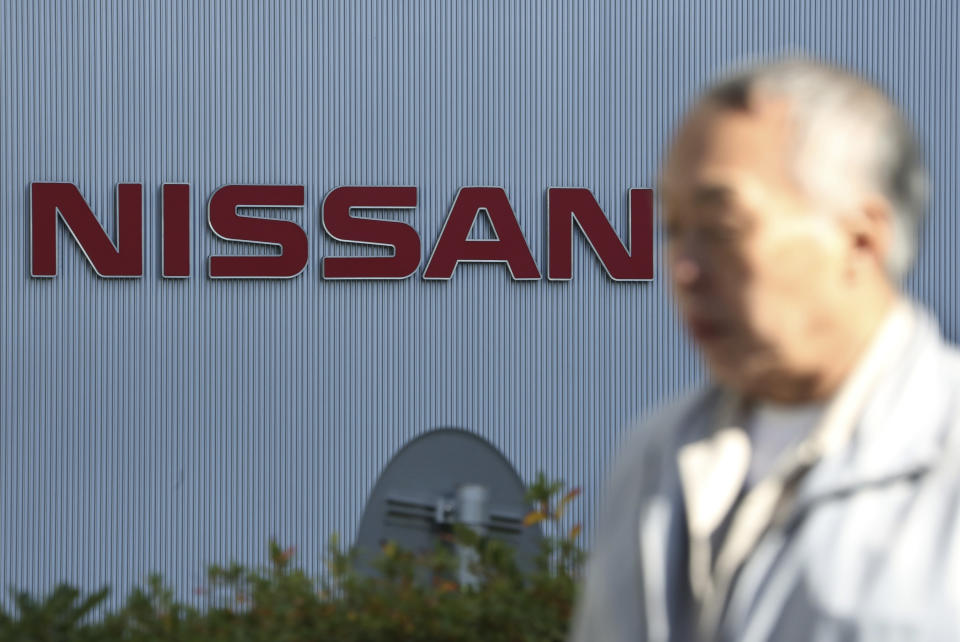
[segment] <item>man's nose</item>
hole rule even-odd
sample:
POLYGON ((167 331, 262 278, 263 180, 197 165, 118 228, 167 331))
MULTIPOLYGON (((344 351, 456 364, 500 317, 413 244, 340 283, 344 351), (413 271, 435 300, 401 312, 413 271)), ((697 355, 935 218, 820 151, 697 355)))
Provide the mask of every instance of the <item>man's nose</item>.
POLYGON ((679 287, 689 288, 695 286, 702 277, 702 269, 698 262, 689 256, 681 256, 676 258, 672 261, 671 270, 675 282, 679 287))

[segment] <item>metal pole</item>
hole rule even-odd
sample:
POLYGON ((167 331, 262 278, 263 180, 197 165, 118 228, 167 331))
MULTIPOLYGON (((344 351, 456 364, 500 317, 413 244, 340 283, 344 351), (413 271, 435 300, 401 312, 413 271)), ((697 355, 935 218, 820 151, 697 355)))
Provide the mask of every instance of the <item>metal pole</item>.
MULTIPOLYGON (((458 522, 468 527, 480 536, 486 535, 488 492, 484 486, 477 484, 464 484, 457 489, 457 506, 458 522)), ((479 586, 480 578, 470 571, 470 565, 479 561, 479 553, 472 547, 462 545, 457 543, 457 553, 459 562, 458 579, 462 588, 479 586)))

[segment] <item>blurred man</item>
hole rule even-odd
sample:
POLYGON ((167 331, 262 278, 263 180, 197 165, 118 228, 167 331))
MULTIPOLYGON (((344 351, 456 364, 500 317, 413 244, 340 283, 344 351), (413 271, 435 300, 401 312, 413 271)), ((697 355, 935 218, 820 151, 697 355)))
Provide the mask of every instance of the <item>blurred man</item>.
POLYGON ((705 356, 714 382, 652 416, 625 444, 607 490, 572 636, 578 642, 669 640, 960 640, 960 354, 942 339, 936 321, 901 293, 899 285, 912 260, 925 199, 925 174, 917 146, 900 113, 881 92, 853 75, 816 63, 793 60, 759 66, 710 88, 687 114, 670 148, 661 179, 669 268, 682 319, 705 356))

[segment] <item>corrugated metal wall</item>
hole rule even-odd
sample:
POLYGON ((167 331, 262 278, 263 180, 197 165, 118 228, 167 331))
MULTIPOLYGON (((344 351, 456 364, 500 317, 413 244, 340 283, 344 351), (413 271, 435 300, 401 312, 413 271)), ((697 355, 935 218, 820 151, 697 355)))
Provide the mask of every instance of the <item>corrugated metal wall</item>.
POLYGON ((402 215, 419 230, 428 256, 459 186, 504 186, 541 269, 545 258, 545 189, 549 186, 588 186, 625 237, 627 189, 653 186, 665 140, 694 91, 722 67, 759 54, 796 49, 858 68, 890 90, 917 125, 928 152, 935 191, 920 264, 908 287, 938 313, 952 339, 958 335, 957 286, 958 10, 954 2, 862 2, 827 0, 799 2, 356 2, 3 2, 0 18, 0 185, 2 384, 0 388, 0 581, 40 591, 63 579, 89 587, 109 582, 122 594, 156 568, 189 597, 207 562, 264 561, 269 536, 299 547, 299 562, 318 571, 326 537, 333 530, 352 540, 363 502, 379 471, 402 444, 431 427, 453 425, 476 431, 502 449, 526 479, 540 469, 585 487, 577 518, 590 523, 602 481, 620 438, 635 417, 704 376, 681 332, 659 269, 654 283, 627 284, 608 281, 584 242, 575 243, 575 273, 571 283, 513 282, 502 265, 461 265, 451 282, 325 282, 319 277, 321 256, 356 253, 325 238, 319 219, 319 204, 328 190, 345 184, 414 185, 420 189, 416 213, 402 215), (288 281, 215 282, 203 277, 207 256, 238 251, 209 232, 204 219, 206 199, 225 183, 294 183, 306 186, 306 209, 284 214, 304 226, 310 240, 311 261, 304 275, 288 281), (144 183, 146 272, 140 281, 97 278, 66 231, 60 231, 60 274, 53 280, 29 278, 29 183, 45 179, 75 182, 112 236, 117 182, 144 183), (159 188, 163 182, 191 183, 194 277, 179 282, 159 278, 159 188))

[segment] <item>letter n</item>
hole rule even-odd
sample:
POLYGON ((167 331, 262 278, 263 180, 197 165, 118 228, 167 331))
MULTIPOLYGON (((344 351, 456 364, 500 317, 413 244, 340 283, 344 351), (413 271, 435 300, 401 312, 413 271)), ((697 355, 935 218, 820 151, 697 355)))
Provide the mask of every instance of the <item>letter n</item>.
POLYGON ((622 243, 590 191, 582 188, 550 188, 547 193, 548 225, 548 257, 547 276, 549 280, 570 280, 572 276, 572 235, 574 222, 578 225, 609 277, 616 281, 644 281, 653 279, 653 224, 652 189, 630 189, 629 249, 622 243))
POLYGON ((142 188, 140 184, 124 183, 117 186, 117 240, 116 247, 107 235, 76 186, 70 183, 38 182, 31 184, 31 277, 53 277, 57 275, 57 218, 61 218, 97 274, 102 277, 141 277, 143 273, 142 249, 142 188))

